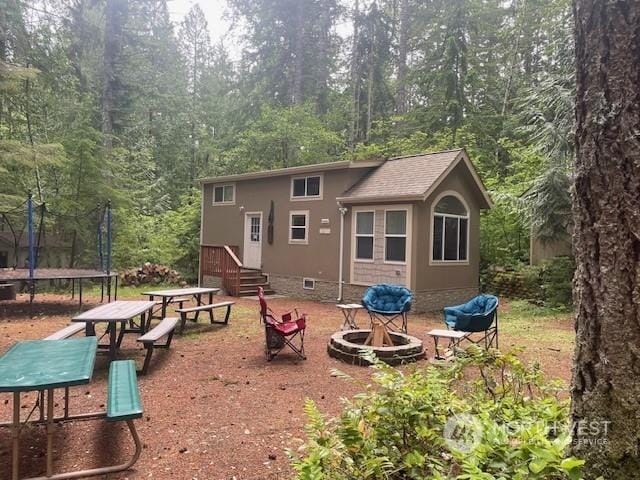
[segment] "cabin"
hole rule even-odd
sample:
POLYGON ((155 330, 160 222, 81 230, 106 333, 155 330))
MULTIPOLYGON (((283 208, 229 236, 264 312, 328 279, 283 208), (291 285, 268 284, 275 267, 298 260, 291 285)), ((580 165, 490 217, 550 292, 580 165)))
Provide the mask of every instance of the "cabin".
POLYGON ((267 292, 326 301, 359 301, 368 286, 380 283, 402 284, 414 292, 414 311, 430 311, 467 300, 479 291, 480 211, 493 206, 488 194, 464 148, 371 161, 343 161, 200 179, 202 191, 200 273, 200 284, 223 287, 231 295, 255 295, 258 286, 263 286, 267 292))

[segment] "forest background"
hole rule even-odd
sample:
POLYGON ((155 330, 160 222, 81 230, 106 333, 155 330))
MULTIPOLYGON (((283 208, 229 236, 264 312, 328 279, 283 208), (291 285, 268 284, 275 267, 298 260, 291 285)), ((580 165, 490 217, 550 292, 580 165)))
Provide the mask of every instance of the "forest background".
POLYGON ((345 159, 360 160, 465 146, 497 206, 481 217, 482 264, 516 267, 527 262, 530 232, 546 241, 566 236, 570 220, 570 183, 573 152, 574 53, 572 8, 568 0, 227 0, 225 14, 234 34, 232 49, 222 39, 214 44, 201 7, 195 4, 181 22, 173 22, 167 0, 0 0, 0 211, 19 210, 30 190, 37 204, 46 204, 45 232, 73 246, 69 266, 96 266, 96 213, 112 201, 114 222, 114 268, 126 268, 148 261, 170 265, 192 278, 197 270, 200 204, 197 178, 345 159))

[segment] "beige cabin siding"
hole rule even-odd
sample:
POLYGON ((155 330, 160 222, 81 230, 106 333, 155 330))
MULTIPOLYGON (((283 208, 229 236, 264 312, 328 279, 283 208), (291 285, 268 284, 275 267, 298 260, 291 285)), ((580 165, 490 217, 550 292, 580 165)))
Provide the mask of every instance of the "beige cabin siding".
MULTIPOLYGON (((368 169, 346 169, 305 173, 305 176, 319 174, 323 176, 323 198, 319 200, 290 200, 291 176, 285 176, 235 181, 235 201, 233 205, 212 205, 212 198, 214 183, 204 184, 202 239, 202 244, 227 245, 237 245, 240 250, 240 257, 242 261, 244 234, 244 214, 250 212, 262 212, 263 217, 262 252, 262 268, 265 273, 285 274, 328 280, 338 280, 338 263, 340 216, 336 198, 357 181, 368 169), (309 210, 309 244, 289 244, 289 211, 309 210), (271 246, 267 241, 268 218, 271 200, 274 200, 274 240, 271 246), (320 234, 320 228, 330 229, 330 234, 320 234), (321 219, 329 219, 329 224, 322 224, 321 219)), ((345 224, 345 235, 349 234, 350 228, 345 224)), ((349 259, 347 250, 345 260, 349 259)))
POLYGON ((438 186, 425 202, 420 202, 416 209, 417 238, 414 250, 414 256, 416 276, 416 291, 459 289, 477 289, 479 284, 480 236, 480 205, 481 199, 474 185, 471 176, 463 165, 459 164, 438 186), (469 225, 468 263, 464 264, 430 264, 432 223, 431 212, 434 200, 444 191, 453 190, 464 198, 470 210, 469 225))

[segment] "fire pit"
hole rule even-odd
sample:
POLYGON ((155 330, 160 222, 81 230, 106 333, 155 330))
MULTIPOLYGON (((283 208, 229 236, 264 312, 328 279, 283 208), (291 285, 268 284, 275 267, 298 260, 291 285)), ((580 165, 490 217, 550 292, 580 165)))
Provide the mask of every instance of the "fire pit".
POLYGON ((327 349, 329 355, 347 363, 364 366, 369 365, 368 361, 359 356, 359 352, 364 349, 373 351, 379 359, 391 365, 397 365, 416 361, 424 358, 426 354, 421 340, 409 335, 397 332, 388 332, 394 346, 380 346, 364 345, 373 330, 367 329, 360 329, 335 332, 331 337, 327 349))

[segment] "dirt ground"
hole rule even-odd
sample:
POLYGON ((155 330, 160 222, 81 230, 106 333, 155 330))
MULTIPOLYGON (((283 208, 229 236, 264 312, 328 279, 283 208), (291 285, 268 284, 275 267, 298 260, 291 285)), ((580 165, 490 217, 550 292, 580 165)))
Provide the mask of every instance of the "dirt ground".
MULTIPOLYGON (((326 352, 327 337, 341 326, 343 317, 334 305, 280 298, 271 300, 270 305, 275 311, 285 311, 296 305, 310 316, 305 344, 308 361, 299 361, 291 354, 282 353, 269 364, 263 356, 264 332, 259 322, 257 301, 249 299, 236 300, 229 326, 210 326, 204 322, 189 325, 184 335, 175 335, 170 351, 156 350, 148 376, 138 377, 145 414, 136 424, 145 449, 134 469, 108 478, 131 478, 242 480, 289 478, 291 472, 285 449, 299 447, 305 421, 303 406, 305 398, 312 398, 325 413, 339 414, 342 398, 358 393, 359 386, 331 376, 330 369, 337 368, 363 380, 368 379, 369 369, 344 364, 329 357, 326 352)), ((57 472, 124 461, 132 450, 132 443, 125 424, 92 420, 57 424, 55 434, 56 453, 53 469, 57 472)), ((0 302, 0 354, 17 340, 42 338, 67 324, 79 306, 67 296, 38 295, 32 308, 24 296, 13 302, 0 302)), ((547 375, 565 380, 570 378, 571 346, 554 347, 553 333, 570 335, 572 328, 570 318, 566 316, 542 325, 523 326, 507 322, 500 338, 502 348, 513 346, 527 347, 523 357, 540 362, 547 375), (541 330, 551 336, 545 341, 539 340, 541 330)), ((71 414, 105 409, 107 361, 99 355, 90 385, 71 388, 71 414)), ((21 437, 21 474, 31 476, 44 474, 45 429, 37 427, 24 430, 21 437)), ((408 333, 423 339, 429 355, 433 356, 433 344, 425 333, 432 328, 443 328, 441 316, 411 314, 408 333)), ((6 428, 0 428, 0 480, 9 479, 11 464, 11 431, 6 428)), ((141 366, 145 351, 135 342, 135 335, 130 335, 124 340, 121 358, 133 358, 141 366)), ((0 393, 0 420, 11 420, 11 396, 0 393)), ((56 399, 57 412, 61 412, 62 396, 56 399)), ((503 313, 509 311, 509 304, 501 306, 503 313)), ((87 308, 98 298, 88 298, 87 308)), ((364 324, 365 317, 361 312, 358 318, 364 324)))

